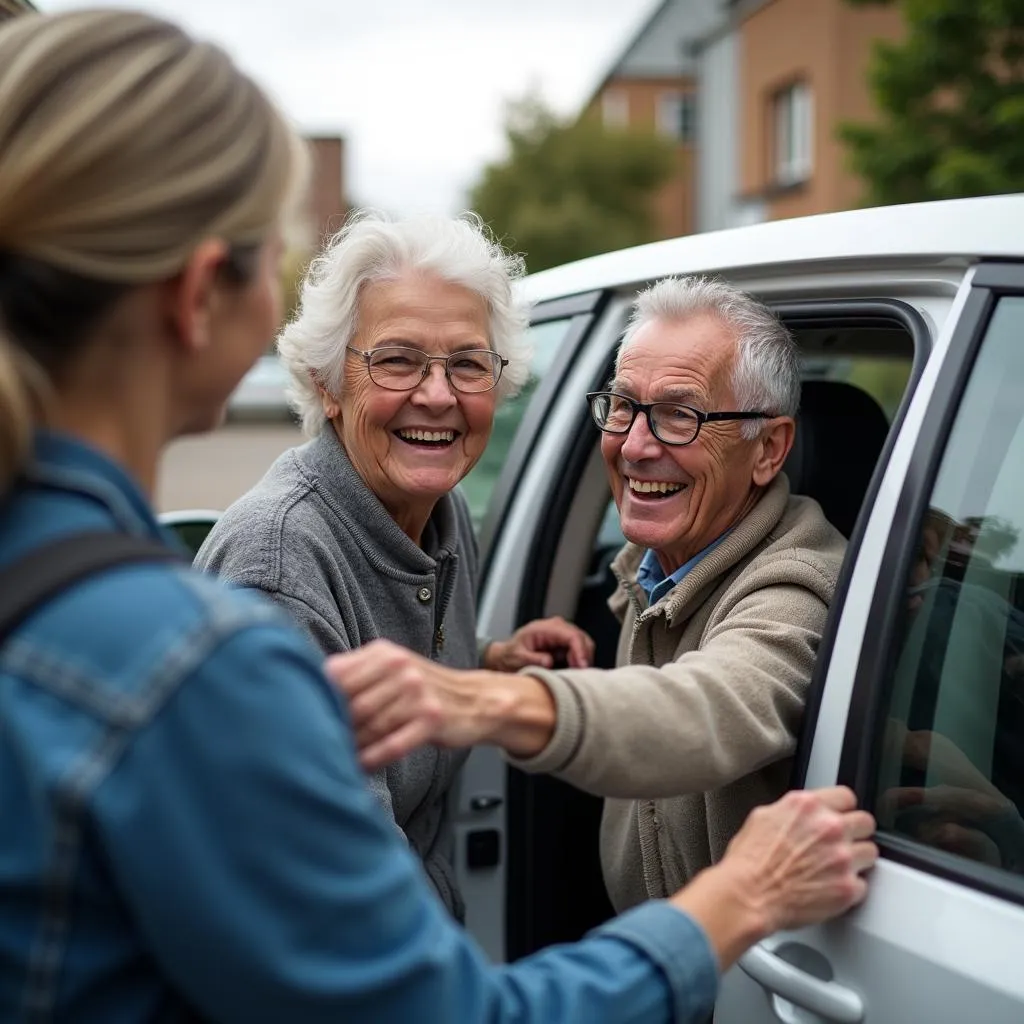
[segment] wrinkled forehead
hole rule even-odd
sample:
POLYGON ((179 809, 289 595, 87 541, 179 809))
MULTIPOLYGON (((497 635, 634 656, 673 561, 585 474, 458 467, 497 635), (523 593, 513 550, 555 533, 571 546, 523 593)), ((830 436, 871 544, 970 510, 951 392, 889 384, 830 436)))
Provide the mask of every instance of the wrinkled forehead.
POLYGON ((663 377, 668 387, 668 378, 693 378, 707 390, 731 379, 738 353, 735 332, 719 318, 710 314, 698 314, 681 319, 651 319, 639 325, 625 336, 617 352, 614 380, 625 385, 640 380, 651 382, 663 377))
POLYGON ((362 282, 357 290, 355 308, 357 325, 362 326, 386 319, 420 321, 426 324, 467 322, 477 326, 488 327, 490 310, 486 297, 462 283, 450 280, 430 271, 406 270, 392 275, 385 275, 362 282))

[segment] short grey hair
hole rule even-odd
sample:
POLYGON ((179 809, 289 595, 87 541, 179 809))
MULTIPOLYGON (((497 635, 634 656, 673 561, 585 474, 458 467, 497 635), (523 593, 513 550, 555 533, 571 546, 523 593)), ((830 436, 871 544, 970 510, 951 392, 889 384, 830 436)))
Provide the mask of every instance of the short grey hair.
POLYGON ((342 382, 345 349, 356 333, 360 292, 367 283, 396 279, 406 273, 429 272, 448 282, 465 287, 485 300, 489 311, 489 344, 508 361, 497 389, 499 401, 515 394, 528 379, 531 352, 525 334, 529 310, 516 296, 515 283, 524 273, 523 258, 506 250, 490 234, 479 217, 468 213, 458 217, 420 216, 398 220, 370 210, 353 215, 313 261, 302 284, 299 310, 278 336, 277 350, 292 379, 287 394, 308 436, 318 435, 325 422, 317 381, 337 395, 342 382))
MULTIPOLYGON (((653 321, 677 322, 701 315, 714 316, 734 332, 738 344, 732 384, 739 410, 766 411, 776 415, 796 417, 799 407, 801 388, 799 352, 790 332, 764 303, 745 292, 720 280, 701 276, 664 278, 638 294, 616 358, 616 371, 622 354, 641 327, 653 321)), ((742 433, 747 438, 756 437, 764 425, 756 421, 743 422, 742 433)))

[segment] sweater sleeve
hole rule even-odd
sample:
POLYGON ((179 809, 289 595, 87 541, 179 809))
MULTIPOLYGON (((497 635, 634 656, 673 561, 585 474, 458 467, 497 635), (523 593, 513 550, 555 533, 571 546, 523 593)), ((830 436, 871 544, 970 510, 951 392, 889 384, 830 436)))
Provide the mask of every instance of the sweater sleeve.
POLYGON ((816 594, 793 583, 762 588, 741 598, 709 632, 702 647, 660 667, 630 666, 612 670, 525 670, 545 682, 556 702, 557 720, 553 738, 540 755, 513 763, 527 771, 554 773, 577 787, 602 796, 630 799, 658 799, 717 789, 792 754, 828 606, 816 594))

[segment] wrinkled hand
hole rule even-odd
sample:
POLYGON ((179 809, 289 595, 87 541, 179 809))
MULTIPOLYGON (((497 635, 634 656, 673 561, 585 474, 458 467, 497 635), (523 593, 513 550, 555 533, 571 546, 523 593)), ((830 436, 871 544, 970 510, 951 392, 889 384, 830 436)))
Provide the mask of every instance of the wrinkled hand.
POLYGON ((586 668, 592 664, 595 647, 593 640, 583 631, 559 616, 546 619, 535 620, 521 627, 507 641, 494 641, 487 648, 484 659, 484 666, 492 671, 514 672, 529 666, 553 668, 557 655, 564 654, 570 668, 586 668))
POLYGON ((859 903, 867 893, 863 873, 874 865, 878 856, 877 846, 869 840, 875 829, 875 820, 868 812, 856 810, 856 796, 847 787, 791 792, 773 804, 756 808, 730 843, 721 865, 729 864, 750 887, 753 898, 761 901, 767 915, 767 933, 817 923, 842 913, 859 903))
POLYGON ((324 665, 327 675, 347 696, 361 762, 366 770, 374 770, 394 761, 427 743, 448 747, 470 746, 483 740, 482 731, 474 713, 477 695, 470 674, 439 665, 389 641, 377 640, 350 652, 329 657, 324 665))

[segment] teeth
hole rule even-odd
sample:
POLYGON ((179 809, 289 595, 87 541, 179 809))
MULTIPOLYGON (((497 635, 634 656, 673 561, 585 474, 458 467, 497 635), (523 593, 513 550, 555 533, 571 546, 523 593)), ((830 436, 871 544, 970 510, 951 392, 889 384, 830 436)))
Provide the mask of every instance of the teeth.
POLYGON ((661 494, 673 493, 682 489, 684 485, 678 483, 666 482, 657 482, 636 480, 632 478, 627 478, 629 487, 632 491, 640 493, 663 493, 661 494))
POLYGON ((410 440, 434 442, 450 442, 454 440, 454 431, 449 430, 443 431, 426 431, 418 429, 411 430, 402 430, 398 431, 399 435, 404 439, 410 440))

